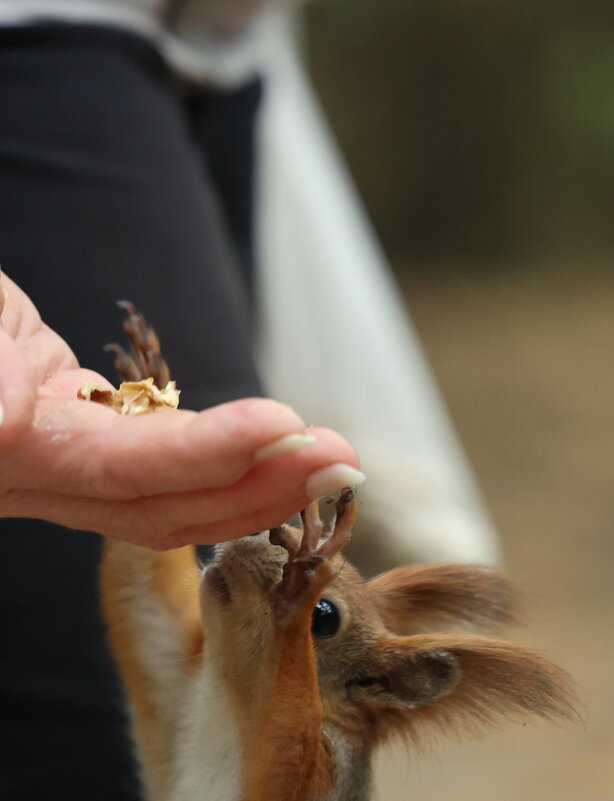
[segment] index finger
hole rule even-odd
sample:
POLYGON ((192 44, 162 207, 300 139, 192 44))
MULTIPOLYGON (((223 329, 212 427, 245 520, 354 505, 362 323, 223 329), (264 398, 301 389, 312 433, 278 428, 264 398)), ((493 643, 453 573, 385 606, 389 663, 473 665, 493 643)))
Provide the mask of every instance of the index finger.
POLYGON ((314 439, 307 435, 303 421, 291 408, 268 399, 254 398, 230 402, 198 413, 184 410, 168 411, 134 417, 122 417, 109 409, 86 401, 71 401, 50 398, 39 401, 34 424, 22 438, 17 449, 0 465, 0 482, 10 488, 43 490, 93 498, 128 499, 158 494, 227 486, 236 482, 261 458, 308 445, 314 439))

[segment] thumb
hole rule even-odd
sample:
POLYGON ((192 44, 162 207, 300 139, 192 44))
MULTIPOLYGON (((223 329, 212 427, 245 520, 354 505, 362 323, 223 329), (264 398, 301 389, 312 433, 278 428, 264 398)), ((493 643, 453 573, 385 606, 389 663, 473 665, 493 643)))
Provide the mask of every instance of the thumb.
MULTIPOLYGON (((29 375, 25 359, 14 341, 2 326, 0 316, 0 457, 6 453, 11 451, 32 421, 35 405, 35 388, 29 375)), ((4 295, 0 280, 0 314, 4 307, 4 295)))

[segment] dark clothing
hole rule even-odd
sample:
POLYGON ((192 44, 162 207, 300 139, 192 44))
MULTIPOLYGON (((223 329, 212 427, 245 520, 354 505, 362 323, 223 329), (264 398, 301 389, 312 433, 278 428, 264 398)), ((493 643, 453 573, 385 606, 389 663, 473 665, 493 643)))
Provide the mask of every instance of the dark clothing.
MULTIPOLYGON (((153 47, 130 33, 89 27, 51 26, 0 30, 0 264, 36 303, 44 320, 67 340, 82 364, 115 379, 105 342, 121 340, 118 299, 129 299, 142 309, 160 336, 171 371, 182 390, 182 406, 194 409, 261 392, 251 353, 250 293, 253 130, 260 89, 258 82, 228 96, 179 86, 153 47)), ((105 651, 97 605, 96 578, 100 547, 99 537, 33 521, 4 520, 0 535, 3 575, 0 585, 0 800, 57 798, 65 801, 133 801, 139 796, 115 679, 105 651)))

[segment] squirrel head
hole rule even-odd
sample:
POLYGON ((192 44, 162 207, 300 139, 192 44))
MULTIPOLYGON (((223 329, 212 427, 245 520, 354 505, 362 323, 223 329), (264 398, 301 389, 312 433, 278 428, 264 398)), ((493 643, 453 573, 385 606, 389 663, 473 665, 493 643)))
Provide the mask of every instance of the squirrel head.
MULTIPOLYGON (((434 564, 399 568, 365 581, 339 551, 328 558, 330 576, 311 601, 302 620, 309 633, 309 647, 315 658, 324 732, 332 743, 342 742, 344 751, 368 756, 374 746, 393 735, 416 737, 424 721, 431 721, 446 729, 466 722, 482 724, 512 713, 532 713, 546 717, 572 717, 571 687, 566 673, 529 648, 467 631, 487 630, 516 619, 518 596, 512 584, 494 569, 473 566, 434 564)), ((281 629, 276 608, 284 567, 295 559, 304 531, 284 527, 283 547, 266 532, 219 546, 212 566, 207 569, 202 586, 205 631, 213 659, 233 681, 246 704, 271 680, 271 651, 278 647, 281 629)))

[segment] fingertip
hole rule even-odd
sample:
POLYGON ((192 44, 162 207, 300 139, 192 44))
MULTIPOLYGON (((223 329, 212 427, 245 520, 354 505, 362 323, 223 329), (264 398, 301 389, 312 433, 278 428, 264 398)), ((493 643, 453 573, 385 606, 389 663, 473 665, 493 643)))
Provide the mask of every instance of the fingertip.
POLYGON ((306 433, 315 437, 318 446, 317 457, 314 451, 314 458, 318 458, 322 462, 321 466, 323 467, 327 464, 342 463, 350 466, 360 471, 360 460, 359 456, 353 447, 343 435, 336 431, 328 428, 311 426, 306 429, 306 433))
POLYGON ((256 462, 274 458, 281 455, 297 451, 314 444, 317 439, 311 434, 302 434, 294 433, 284 435, 268 443, 257 450, 254 455, 254 459, 256 462))
POLYGON ((197 447, 211 456, 215 455, 219 480, 228 483, 230 471, 233 484, 255 464, 312 445, 315 438, 306 432, 305 423, 297 413, 288 406, 268 398, 246 398, 222 404, 197 413, 190 424, 188 437, 193 447, 197 447))
POLYGON ((314 472, 308 478, 305 485, 305 492, 309 500, 316 500, 327 495, 331 495, 348 487, 359 486, 367 480, 365 474, 349 465, 342 463, 337 463, 329 465, 314 472))
POLYGON ((222 405, 218 408, 224 412, 229 434, 239 441, 249 441, 253 447, 254 452, 270 442, 290 434, 304 434, 306 427, 301 417, 289 406, 269 398, 252 397, 234 401, 222 405))

